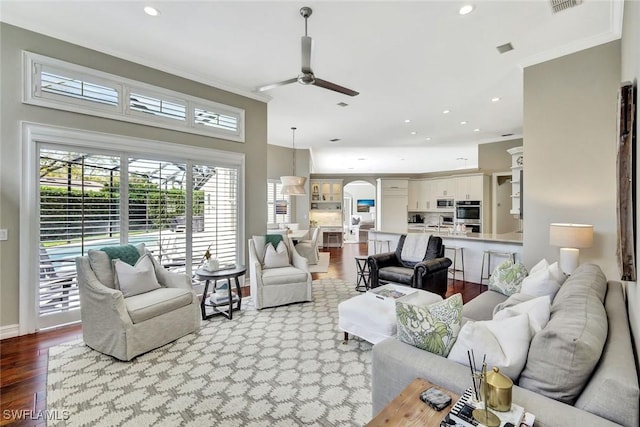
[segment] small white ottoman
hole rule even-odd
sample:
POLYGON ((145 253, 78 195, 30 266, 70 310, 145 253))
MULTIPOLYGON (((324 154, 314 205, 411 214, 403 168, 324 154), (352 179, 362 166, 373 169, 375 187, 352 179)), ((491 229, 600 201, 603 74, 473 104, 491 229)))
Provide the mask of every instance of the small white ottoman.
POLYGON ((344 333, 344 339, 348 341, 348 333, 357 336, 373 344, 377 343, 389 337, 395 336, 397 329, 395 304, 396 298, 410 298, 412 304, 426 305, 443 300, 440 296, 430 292, 395 284, 388 284, 383 286, 369 290, 365 294, 356 296, 342 302, 338 305, 339 321, 339 327, 344 333), (393 294, 393 296, 384 296, 393 294))

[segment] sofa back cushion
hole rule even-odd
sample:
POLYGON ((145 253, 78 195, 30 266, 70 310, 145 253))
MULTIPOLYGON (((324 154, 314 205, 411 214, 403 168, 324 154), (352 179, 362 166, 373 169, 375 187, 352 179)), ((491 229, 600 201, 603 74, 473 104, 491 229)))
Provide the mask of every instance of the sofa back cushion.
POLYGON ((608 338, 601 358, 588 384, 576 402, 575 406, 619 424, 627 426, 640 426, 640 391, 631 339, 628 316, 621 282, 609 282, 605 303, 608 320, 608 338))
POLYGON ((606 279, 598 266, 591 264, 586 264, 577 269, 574 273, 562 286, 555 298, 551 307, 551 318, 546 327, 534 336, 529 350, 527 362, 519 381, 520 386, 560 401, 570 404, 574 403, 584 388, 601 356, 607 336, 607 316, 603 303, 606 290, 606 279))

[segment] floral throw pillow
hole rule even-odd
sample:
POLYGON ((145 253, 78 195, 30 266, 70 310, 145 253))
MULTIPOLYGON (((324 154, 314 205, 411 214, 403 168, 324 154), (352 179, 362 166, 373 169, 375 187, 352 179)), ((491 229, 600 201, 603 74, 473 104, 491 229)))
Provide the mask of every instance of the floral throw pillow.
POLYGON ((443 301, 424 306, 411 304, 400 300, 396 300, 397 328, 397 337, 400 341, 444 357, 448 355, 456 340, 461 327, 463 302, 460 294, 456 294, 443 301))
POLYGON ((498 265, 491 275, 489 281, 488 289, 498 292, 507 296, 510 296, 515 293, 520 292, 522 282, 528 273, 524 265, 520 263, 514 263, 510 260, 507 260, 498 265))

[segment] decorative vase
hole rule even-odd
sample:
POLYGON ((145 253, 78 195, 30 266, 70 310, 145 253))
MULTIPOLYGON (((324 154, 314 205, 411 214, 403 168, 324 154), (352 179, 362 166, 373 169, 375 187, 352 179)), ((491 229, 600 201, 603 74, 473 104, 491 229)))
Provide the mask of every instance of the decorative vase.
POLYGON ((219 262, 217 259, 217 258, 212 257, 207 260, 206 269, 210 271, 214 271, 218 269, 219 267, 219 262))

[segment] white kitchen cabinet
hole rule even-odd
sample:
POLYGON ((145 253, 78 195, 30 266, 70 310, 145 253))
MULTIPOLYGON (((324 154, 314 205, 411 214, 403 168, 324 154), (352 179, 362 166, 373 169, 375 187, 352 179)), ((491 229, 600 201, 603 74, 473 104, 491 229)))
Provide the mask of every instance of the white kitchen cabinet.
POLYGON ((321 210, 342 211, 343 193, 342 194, 343 184, 343 180, 339 179, 323 179, 319 180, 310 180, 311 197, 310 198, 310 210, 321 210))
POLYGON ((407 232, 409 181, 406 179, 378 179, 376 191, 377 198, 376 223, 377 229, 393 232, 407 232))
POLYGON ((428 180, 410 180, 408 186, 408 210, 411 211, 421 212, 429 210, 433 207, 431 200, 433 191, 432 188, 432 181, 428 180))
POLYGON ((455 180, 452 178, 442 178, 438 179, 432 180, 432 189, 436 198, 453 198, 455 191, 455 180))
POLYGON ((470 175, 466 176, 460 176, 455 178, 456 187, 455 196, 456 201, 463 200, 476 200, 483 201, 484 196, 485 176, 483 175, 470 175))
POLYGON ((419 203, 421 196, 421 188, 422 180, 410 180, 408 183, 408 211, 418 211, 420 208, 419 203))

